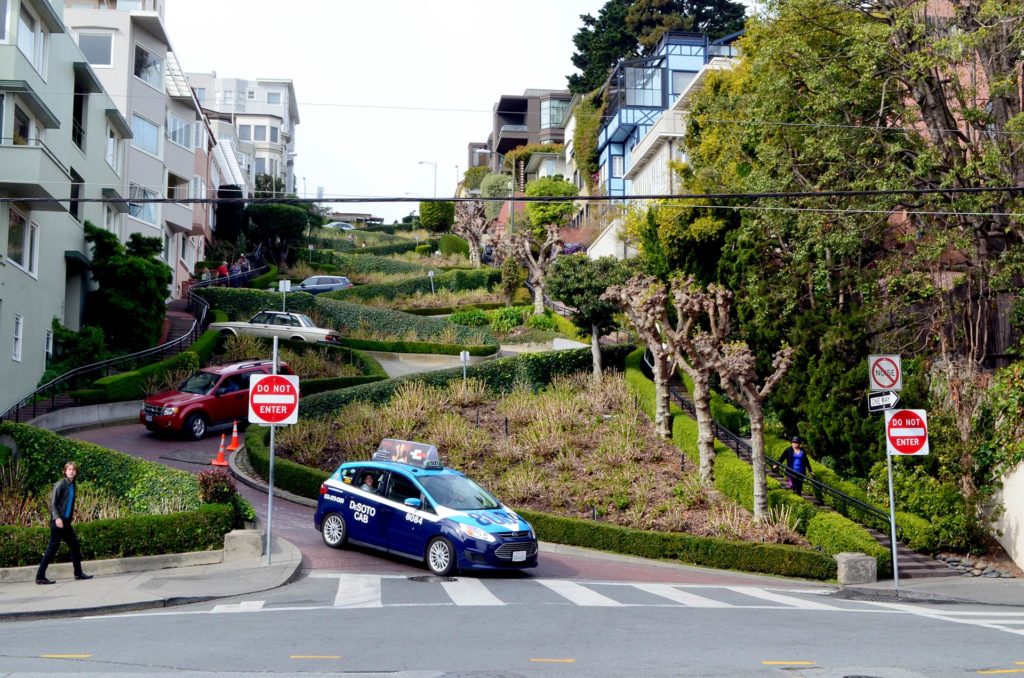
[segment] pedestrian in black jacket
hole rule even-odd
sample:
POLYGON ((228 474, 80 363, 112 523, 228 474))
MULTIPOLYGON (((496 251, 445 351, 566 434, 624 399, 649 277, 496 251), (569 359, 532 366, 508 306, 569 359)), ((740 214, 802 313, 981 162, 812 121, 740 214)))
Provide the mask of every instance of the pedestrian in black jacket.
POLYGON ((50 536, 48 545, 36 574, 36 583, 41 585, 56 583, 45 576, 49 562, 54 558, 62 540, 68 544, 71 552, 75 579, 80 580, 92 579, 92 575, 85 574, 82 569, 80 545, 72 525, 74 513, 74 504, 76 492, 75 479, 78 472, 78 465, 70 460, 64 466, 64 477, 55 484, 51 492, 49 504, 50 516, 50 536))

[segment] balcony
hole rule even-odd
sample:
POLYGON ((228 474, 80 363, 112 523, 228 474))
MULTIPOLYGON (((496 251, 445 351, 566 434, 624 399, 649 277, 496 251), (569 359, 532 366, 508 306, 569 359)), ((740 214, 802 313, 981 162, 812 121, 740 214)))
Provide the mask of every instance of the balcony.
POLYGON ((0 189, 9 193, 9 197, 41 199, 45 202, 33 203, 33 209, 49 211, 64 211, 64 207, 59 200, 65 200, 70 193, 71 177, 69 172, 41 140, 16 138, 0 138, 0 189))

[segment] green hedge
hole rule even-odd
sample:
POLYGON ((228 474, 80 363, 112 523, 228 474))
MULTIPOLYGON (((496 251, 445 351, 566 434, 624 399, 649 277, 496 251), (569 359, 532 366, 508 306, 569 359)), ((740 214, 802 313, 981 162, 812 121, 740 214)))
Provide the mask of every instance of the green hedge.
POLYGON ((316 301, 316 310, 329 321, 330 326, 337 328, 344 333, 345 328, 355 328, 366 327, 385 335, 390 335, 401 341, 414 332, 418 337, 417 342, 456 344, 464 346, 497 346, 498 342, 488 330, 461 327, 442 319, 417 316, 387 309, 369 307, 359 304, 332 299, 326 295, 322 295, 316 301))
MULTIPOLYGON (((249 287, 257 289, 265 289, 270 285, 276 283, 279 273, 276 265, 270 265, 268 270, 264 273, 254 277, 248 283, 249 287)), ((215 289, 211 287, 203 288, 204 289, 215 289)))
POLYGON ((360 254, 341 253, 331 250, 313 250, 313 257, 316 263, 335 265, 343 275, 350 276, 364 274, 388 274, 392 275, 411 274, 425 274, 428 266, 418 263, 413 263, 391 258, 364 253, 368 248, 360 248, 360 254))
POLYGON ((475 357, 481 357, 494 355, 500 351, 500 347, 497 343, 480 345, 448 344, 429 342, 401 341, 379 341, 362 339, 342 338, 338 343, 343 346, 369 351, 416 354, 459 355, 463 349, 475 357))
MULTIPOLYGON (((797 527, 815 547, 820 548, 829 556, 846 551, 860 551, 877 558, 879 576, 891 575, 891 559, 887 557, 888 552, 873 539, 864 527, 841 515, 833 514, 826 520, 818 518, 822 512, 805 500, 790 491, 781 489, 777 481, 768 478, 768 502, 770 507, 788 506, 799 521, 797 527)), ((753 471, 749 464, 737 458, 731 450, 716 440, 715 487, 724 495, 753 511, 753 471)), ((654 384, 642 372, 643 349, 638 349, 626 358, 627 382, 639 398, 644 409, 653 419, 654 411, 654 384)), ((672 404, 672 440, 695 463, 699 463, 696 422, 689 418, 676 406, 672 404)), ((772 454, 772 446, 778 444, 777 439, 766 440, 766 454, 772 454)))
MULTIPOLYGON (((289 460, 275 457, 274 472, 274 486, 297 495, 313 499, 318 499, 321 484, 329 477, 330 473, 296 463, 289 460)), ((260 426, 252 426, 245 433, 245 449, 252 467, 265 480, 269 474, 269 428, 260 426)))
POLYGON ((191 351, 185 351, 163 361, 134 370, 101 378, 94 382, 90 389, 103 391, 99 398, 91 402, 118 402, 134 400, 144 398, 147 394, 147 384, 153 380, 161 378, 169 372, 181 370, 194 371, 200 367, 201 362, 198 354, 191 351))
POLYGON ((386 256, 416 251, 419 246, 425 245, 431 249, 435 249, 439 246, 439 242, 437 238, 429 238, 424 241, 418 241, 411 239, 405 241, 364 247, 355 249, 354 252, 360 255, 382 256, 386 256))
MULTIPOLYGON (((223 548, 224 534, 232 530, 236 521, 234 508, 228 504, 209 504, 192 511, 163 515, 141 515, 76 524, 75 529, 81 543, 83 559, 90 560, 210 550, 223 548)), ((49 529, 45 527, 22 527, 0 526, 0 567, 14 567, 34 565, 39 563, 48 543, 49 529)), ((65 546, 56 557, 56 562, 67 562, 71 558, 65 546)))
POLYGON ((823 580, 834 579, 837 573, 836 561, 823 553, 795 546, 731 541, 715 538, 702 537, 681 533, 639 530, 598 522, 545 514, 516 508, 517 512, 532 524, 539 538, 551 542, 580 546, 656 559, 669 559, 708 567, 823 580))
MULTIPOLYGON (((427 295, 432 293, 431 280, 428 275, 392 282, 368 284, 326 293, 322 296, 326 298, 348 301, 364 301, 379 297, 390 299, 411 296, 416 294, 427 295)), ((482 289, 492 290, 501 280, 501 271, 489 268, 467 270, 461 269, 447 271, 433 276, 433 290, 447 290, 453 292, 482 289)))
MULTIPOLYGON (((484 362, 466 367, 466 375, 482 381, 495 390, 508 391, 518 383, 524 383, 537 390, 551 382, 554 377, 586 371, 592 369, 592 357, 589 348, 543 353, 528 353, 517 356, 484 362)), ((300 404, 301 417, 320 418, 332 415, 343 407, 353 402, 364 401, 376 404, 386 403, 404 382, 417 381, 440 387, 463 377, 462 367, 448 369, 407 375, 372 384, 361 385, 339 391, 334 391, 303 397, 300 404)), ((605 366, 612 368, 621 368, 626 355, 632 350, 631 346, 602 347, 602 354, 605 366)))
POLYGON ((469 244, 467 240, 455 234, 447 233, 441 236, 438 248, 443 255, 458 255, 469 256, 469 244))
MULTIPOLYGON (((282 292, 251 288, 209 287, 197 290, 196 294, 206 300, 212 308, 222 310, 231 321, 247 320, 258 312, 265 310, 276 310, 282 308, 282 292)), ((303 292, 285 293, 287 310, 292 312, 307 313, 314 309, 316 301, 313 295, 303 292)))

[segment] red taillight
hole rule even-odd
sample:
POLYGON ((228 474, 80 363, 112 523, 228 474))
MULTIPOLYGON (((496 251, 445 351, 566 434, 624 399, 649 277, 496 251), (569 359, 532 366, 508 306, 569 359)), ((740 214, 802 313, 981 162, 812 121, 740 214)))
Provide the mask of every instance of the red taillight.
POLYGON ((326 485, 327 484, 322 484, 319 491, 319 494, 323 495, 328 493, 328 489, 326 485))

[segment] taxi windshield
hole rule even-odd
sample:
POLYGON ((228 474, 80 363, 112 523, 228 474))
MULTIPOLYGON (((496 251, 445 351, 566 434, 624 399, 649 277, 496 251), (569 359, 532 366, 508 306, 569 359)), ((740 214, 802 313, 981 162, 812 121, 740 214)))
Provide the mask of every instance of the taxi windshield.
POLYGON ((500 503, 490 494, 470 479, 460 475, 445 475, 424 476, 419 479, 424 488, 435 502, 450 509, 461 510, 483 510, 496 509, 501 507, 500 503))
POLYGON ((195 394, 207 394, 217 381, 219 377, 217 375, 206 372, 200 372, 193 375, 183 382, 178 388, 180 392, 195 394))

